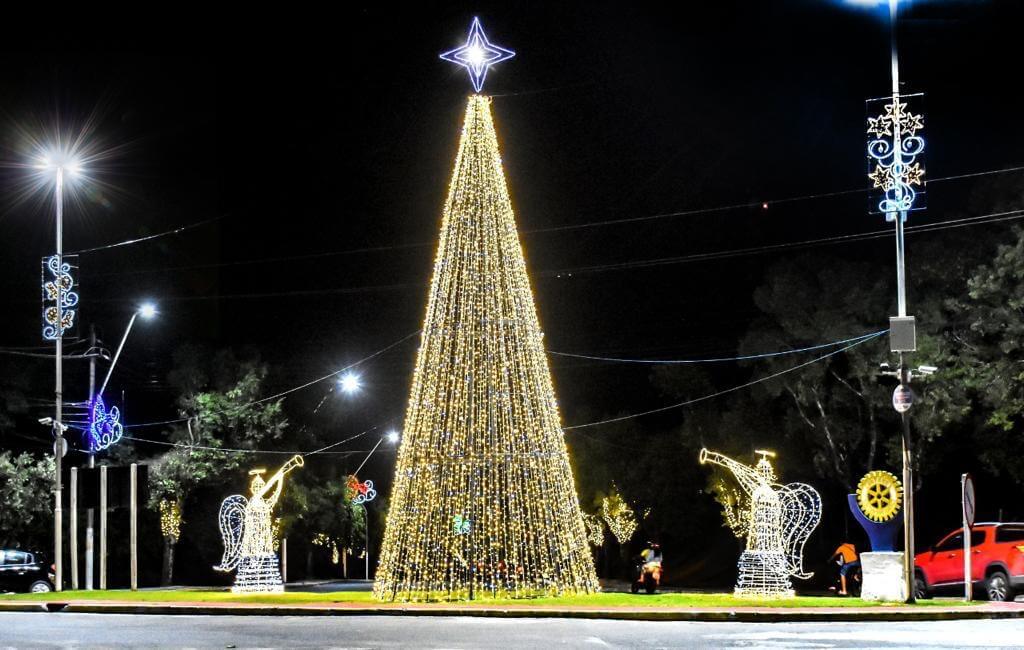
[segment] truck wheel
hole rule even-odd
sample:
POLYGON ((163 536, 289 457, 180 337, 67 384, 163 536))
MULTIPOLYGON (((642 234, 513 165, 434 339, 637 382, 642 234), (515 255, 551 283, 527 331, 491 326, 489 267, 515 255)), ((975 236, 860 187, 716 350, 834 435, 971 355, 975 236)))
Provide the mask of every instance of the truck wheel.
POLYGON ((32 583, 29 589, 30 593, 45 593, 53 591, 51 586, 47 581, 39 580, 32 583))
POLYGON ((986 594, 989 600, 997 602, 1013 601, 1014 595, 1007 576, 1003 571, 995 571, 989 575, 986 581, 986 594))

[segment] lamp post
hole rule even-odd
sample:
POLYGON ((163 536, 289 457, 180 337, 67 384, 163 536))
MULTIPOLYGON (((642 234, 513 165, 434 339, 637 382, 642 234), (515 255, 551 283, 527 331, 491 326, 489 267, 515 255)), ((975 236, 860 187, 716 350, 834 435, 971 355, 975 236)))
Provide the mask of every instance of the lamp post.
MULTIPOLYGON (((156 307, 150 303, 145 303, 134 311, 116 352, 99 393, 101 396, 108 382, 114 367, 137 317, 141 315, 146 320, 150 319, 156 315, 156 307)), ((87 511, 86 544, 86 578, 85 585, 87 590, 93 590, 94 562, 94 509, 90 507, 87 511)), ((95 374, 96 354, 90 357, 88 405, 89 404, 91 418, 94 401, 97 394, 95 390, 95 374)), ((89 448, 88 468, 95 468, 95 455, 98 450, 89 448)), ((95 327, 90 330, 90 349, 94 350, 96 346, 95 327)))
MULTIPOLYGON (((79 163, 72 155, 62 154, 57 157, 46 155, 34 166, 47 174, 54 173, 55 223, 55 254, 51 261, 51 268, 54 272, 53 291, 55 306, 52 336, 44 329, 44 336, 55 341, 55 402, 53 423, 55 467, 54 498, 54 547, 55 589, 61 592, 63 575, 62 514, 62 459, 65 449, 63 434, 64 427, 62 420, 62 385, 63 336, 65 312, 65 300, 72 286, 65 286, 65 272, 63 262, 63 202, 65 175, 78 173, 80 167, 79 163)), ((69 274, 66 281, 70 284, 69 274)))
MULTIPOLYGON (((400 436, 397 431, 391 430, 381 437, 364 459, 352 476, 358 476, 358 474, 382 443, 386 441, 392 445, 396 444, 399 440, 400 436)), ((366 580, 370 579, 369 569, 370 563, 369 532, 368 500, 361 502, 364 510, 364 520, 365 572, 366 580)))
POLYGON ((149 303, 145 303, 135 310, 131 317, 113 358, 103 383, 97 395, 102 396, 116 364, 122 351, 136 319, 140 315, 146 320, 152 319, 157 314, 155 305, 149 303))
POLYGON ((897 39, 898 0, 887 0, 890 35, 890 57, 891 95, 880 114, 868 118, 867 132, 869 137, 867 149, 871 170, 868 176, 873 182, 873 191, 879 191, 877 210, 895 224, 897 300, 897 316, 890 317, 890 351, 899 354, 899 367, 893 372, 882 371, 897 377, 899 384, 893 397, 893 407, 901 416, 902 476, 905 493, 903 525, 904 539, 904 587, 908 604, 915 601, 914 552, 914 506, 913 457, 909 411, 913 402, 913 395, 909 388, 913 375, 907 364, 907 354, 916 350, 916 321, 907 311, 904 228, 909 211, 923 206, 914 206, 917 195, 914 186, 923 186, 924 168, 915 158, 924 151, 924 140, 919 133, 924 127, 923 118, 908 111, 907 97, 901 101, 897 39))

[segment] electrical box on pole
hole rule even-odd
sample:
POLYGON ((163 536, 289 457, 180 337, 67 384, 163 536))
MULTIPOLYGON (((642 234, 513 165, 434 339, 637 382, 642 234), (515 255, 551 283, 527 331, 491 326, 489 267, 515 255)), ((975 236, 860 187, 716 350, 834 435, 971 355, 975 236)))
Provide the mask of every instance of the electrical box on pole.
POLYGON ((895 317, 890 317, 890 348, 892 352, 911 352, 916 351, 916 324, 914 316, 909 316, 895 317))

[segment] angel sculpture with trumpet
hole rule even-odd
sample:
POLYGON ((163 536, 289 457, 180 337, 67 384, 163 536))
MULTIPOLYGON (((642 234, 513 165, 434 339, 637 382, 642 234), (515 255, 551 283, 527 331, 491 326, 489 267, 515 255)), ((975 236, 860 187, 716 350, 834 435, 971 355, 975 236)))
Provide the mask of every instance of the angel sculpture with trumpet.
POLYGON ((238 569, 232 591, 238 593, 256 593, 260 592, 279 593, 284 591, 278 558, 273 549, 274 544, 272 522, 273 509, 280 496, 285 474, 297 467, 302 467, 304 463, 302 456, 296 455, 286 463, 266 482, 262 475, 267 471, 261 468, 250 471, 249 475, 253 477, 250 484, 251 496, 248 500, 244 495, 232 495, 223 501, 220 511, 220 528, 225 548, 221 563, 214 569, 226 572, 238 569))
POLYGON ((735 590, 736 596, 775 597, 788 597, 794 594, 789 578, 809 579, 814 573, 803 570, 803 546, 821 519, 821 497, 814 488, 802 483, 778 484, 770 459, 775 453, 761 450, 756 451, 761 457, 755 467, 750 467, 718 453, 702 448, 699 458, 701 464, 710 463, 726 468, 731 472, 749 499, 749 510, 740 514, 746 538, 746 548, 741 555, 738 565, 738 578, 735 590))

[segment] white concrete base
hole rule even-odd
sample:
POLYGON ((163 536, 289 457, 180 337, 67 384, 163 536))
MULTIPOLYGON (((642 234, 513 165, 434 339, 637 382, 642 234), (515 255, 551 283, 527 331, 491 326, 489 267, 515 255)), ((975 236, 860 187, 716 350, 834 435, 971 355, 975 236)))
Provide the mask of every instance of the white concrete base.
POLYGON ((905 602, 907 596, 905 586, 903 560, 904 554, 900 552, 868 552, 860 554, 862 577, 861 599, 875 601, 905 602))

